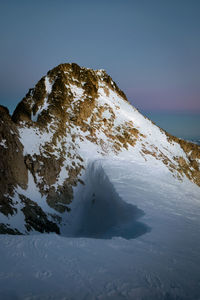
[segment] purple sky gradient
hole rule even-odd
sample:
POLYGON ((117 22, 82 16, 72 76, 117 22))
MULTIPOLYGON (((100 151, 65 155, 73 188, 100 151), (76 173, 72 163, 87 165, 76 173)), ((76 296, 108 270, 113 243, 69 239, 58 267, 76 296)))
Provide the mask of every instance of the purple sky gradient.
POLYGON ((160 111, 200 113, 200 0, 170 0, 166 1, 154 0, 108 0, 97 1, 87 0, 57 0, 30 1, 24 0, 9 0, 0 2, 0 35, 1 39, 0 56, 0 103, 9 107, 11 111, 24 96, 48 70, 63 62, 75 62, 82 66, 96 69, 101 68, 105 69, 127 95, 129 100, 139 109, 151 112, 160 111))
POLYGON ((191 91, 182 90, 176 89, 158 89, 160 88, 144 89, 140 88, 140 89, 135 88, 131 89, 127 89, 126 93, 131 102, 138 108, 144 109, 147 111, 158 111, 179 112, 200 113, 199 97, 199 93, 194 93, 197 92, 193 90, 191 91))

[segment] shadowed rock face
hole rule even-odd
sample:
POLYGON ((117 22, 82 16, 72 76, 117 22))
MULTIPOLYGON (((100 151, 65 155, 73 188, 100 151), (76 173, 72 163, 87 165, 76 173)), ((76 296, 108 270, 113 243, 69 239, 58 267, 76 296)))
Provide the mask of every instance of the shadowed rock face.
POLYGON ((22 203, 25 204, 21 211, 24 213, 27 231, 29 231, 33 230, 33 229, 42 233, 47 232, 55 232, 59 234, 60 232, 59 227, 53 222, 48 220, 47 216, 46 215, 42 210, 40 206, 35 202, 29 199, 23 195, 19 195, 19 197, 22 203))
MULTIPOLYGON (((26 157, 23 154, 23 146, 19 138, 19 132, 16 124, 12 121, 7 108, 0 106, 0 139, 1 143, 0 148, 0 192, 0 212, 7 216, 12 216, 18 213, 16 205, 20 200, 22 205, 23 203, 21 210, 24 214, 27 230, 29 231, 34 229, 41 232, 54 232, 59 233, 59 227, 54 223, 49 221, 40 207, 34 202, 26 198, 22 195, 16 201, 15 194, 15 190, 18 186, 25 190, 26 190, 28 182, 28 170, 26 157)), ((0 233, 16 234, 20 234, 19 230, 10 228, 7 224, 0 223, 0 233)))
POLYGON ((26 166, 24 162, 23 150, 23 146, 19 139, 19 133, 16 124, 12 121, 7 108, 0 106, 0 139, 1 143, 0 148, 0 172, 1 176, 0 183, 0 211, 6 215, 10 214, 14 214, 15 208, 11 205, 13 204, 12 197, 14 194, 14 188, 18 186, 25 189, 27 187, 28 179, 28 174, 26 166))
MULTIPOLYGON (((200 186, 200 147, 191 143, 181 140, 168 134, 161 129, 156 128, 166 138, 168 145, 167 150, 156 145, 142 129, 129 118, 122 121, 120 113, 122 109, 117 102, 117 97, 125 105, 129 105, 134 113, 140 114, 129 104, 125 95, 117 86, 110 76, 103 70, 92 70, 74 64, 62 64, 51 70, 27 94, 17 106, 11 118, 7 108, 0 106, 0 189, 0 212, 6 216, 16 216, 19 212, 23 215, 25 224, 24 234, 34 229, 41 232, 59 232, 59 227, 62 222, 62 215, 70 213, 70 204, 73 199, 73 190, 79 183, 84 184, 81 178, 87 165, 87 160, 82 151, 84 143, 89 143, 101 157, 109 155, 118 155, 123 151, 134 151, 136 145, 140 145, 139 154, 146 160, 150 156, 162 162, 176 178, 182 179, 185 175, 192 181, 200 186), (38 206, 37 202, 39 198, 51 210, 47 212, 42 206, 38 206), (180 154, 173 154, 173 145, 178 145, 180 154), (30 184, 35 186, 32 187, 33 193, 29 194, 30 184), (110 101, 102 101, 101 96, 110 101), (40 216, 41 222, 37 221, 40 216)), ((1 232, 18 233, 18 229, 4 223, 0 227, 1 232)), ((149 126, 156 126, 149 121, 149 126)))

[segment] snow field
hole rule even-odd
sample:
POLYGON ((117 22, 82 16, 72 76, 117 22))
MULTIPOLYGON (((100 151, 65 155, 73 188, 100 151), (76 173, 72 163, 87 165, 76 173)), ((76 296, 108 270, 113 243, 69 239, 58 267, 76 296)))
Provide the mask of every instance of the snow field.
MULTIPOLYGON (((77 191, 76 197, 81 192, 83 202, 77 217, 80 223, 70 223, 75 237, 59 236, 52 234, 25 236, 0 236, 0 255, 5 258, 1 261, 0 280, 0 298, 5 299, 112 299, 164 300, 168 299, 197 300, 200 293, 199 270, 200 240, 199 242, 200 226, 199 214, 200 210, 199 195, 199 188, 187 180, 183 182, 175 181, 171 175, 158 167, 146 169, 145 164, 120 160, 101 160, 90 163, 86 172, 86 189, 77 191), (130 226, 124 228, 124 218, 136 212, 136 222, 141 221, 150 229, 137 235, 137 239, 130 235, 130 226), (105 211, 107 204, 108 198, 110 207, 105 211), (103 203, 98 205, 100 198, 103 203), (96 198, 91 198, 95 192, 96 198)), ((80 198, 75 198, 72 207, 72 217, 76 216, 74 209, 80 204, 80 198)))

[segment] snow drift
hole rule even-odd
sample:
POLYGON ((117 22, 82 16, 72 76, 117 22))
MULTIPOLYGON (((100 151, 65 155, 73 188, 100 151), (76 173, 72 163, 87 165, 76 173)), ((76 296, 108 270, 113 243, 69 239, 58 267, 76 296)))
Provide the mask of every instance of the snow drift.
POLYGON ((78 237, 109 238, 116 236, 120 236, 127 239, 134 238, 147 232, 150 228, 137 220, 143 216, 144 212, 136 206, 128 203, 120 197, 105 171, 102 164, 103 160, 96 160, 88 164, 88 166, 84 178, 85 186, 80 186, 75 195, 74 203, 71 207, 71 221, 68 219, 71 224, 67 227, 71 229, 68 232, 63 229, 62 233, 68 236, 72 235, 78 237))
MULTIPOLYGON (((174 300, 198 300, 200 292, 199 278, 200 228, 200 221, 199 188, 187 179, 183 182, 175 181, 173 176, 164 168, 157 167, 146 169, 146 163, 139 163, 133 159, 128 162, 120 159, 113 160, 98 160, 90 164, 86 172, 90 186, 84 194, 82 189, 76 194, 82 195, 83 205, 79 211, 80 222, 77 223, 75 200, 71 206, 72 220, 62 230, 66 237, 53 234, 21 236, 0 235, 0 252, 2 257, 0 275, 0 298, 7 300, 14 299, 51 299, 55 300, 66 299, 103 299, 174 300), (110 199, 111 203, 110 209, 114 215, 106 214, 104 227, 104 218, 98 219, 97 226, 90 210, 93 204, 93 195, 94 191, 100 196, 106 196, 103 201, 110 199), (146 234, 139 233, 136 239, 134 227, 124 224, 124 217, 127 213, 127 207, 130 211, 134 218, 140 216, 143 210, 144 213, 140 220, 150 228, 146 234), (70 227, 73 231, 73 237, 63 231, 70 227), (119 215, 120 223, 114 216, 119 215), (118 207, 122 208, 122 214, 118 211, 118 207), (91 238, 98 233, 98 238, 91 238), (87 211, 85 205, 90 208, 87 211), (102 233, 102 229, 108 233, 102 233), (116 204, 117 209, 112 205, 116 204)), ((102 212, 104 205, 97 208, 102 212)), ((95 210, 94 215, 99 218, 95 210)))

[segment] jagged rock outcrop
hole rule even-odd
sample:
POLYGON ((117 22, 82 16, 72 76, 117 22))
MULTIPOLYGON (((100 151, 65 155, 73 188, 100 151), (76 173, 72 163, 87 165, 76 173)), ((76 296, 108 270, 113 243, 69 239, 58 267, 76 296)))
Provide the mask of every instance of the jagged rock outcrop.
POLYGON ((105 71, 82 68, 75 64, 61 64, 47 73, 27 94, 16 108, 11 118, 7 109, 0 106, 0 153, 1 157, 0 164, 1 177, 0 186, 1 193, 0 200, 0 232, 17 233, 27 233, 32 230, 43 232, 59 232, 63 221, 63 215, 70 214, 70 204, 73 200, 75 188, 79 185, 84 185, 83 175, 87 166, 87 161, 96 157, 119 157, 128 155, 135 159, 146 161, 148 167, 149 160, 166 166, 176 179, 181 180, 186 176, 190 180, 200 186, 200 147, 196 145, 179 139, 168 134, 139 113, 136 109, 129 104, 125 95, 105 71), (19 213, 24 224, 23 230, 18 228, 16 222, 12 222, 19 213))
POLYGON ((18 186, 24 189, 27 187, 28 179, 28 174, 26 166, 24 162, 23 150, 23 146, 19 139, 19 133, 16 124, 12 121, 7 108, 0 106, 0 169, 1 178, 0 183, 0 210, 5 216, 12 215, 17 211, 13 205, 14 188, 18 186))

